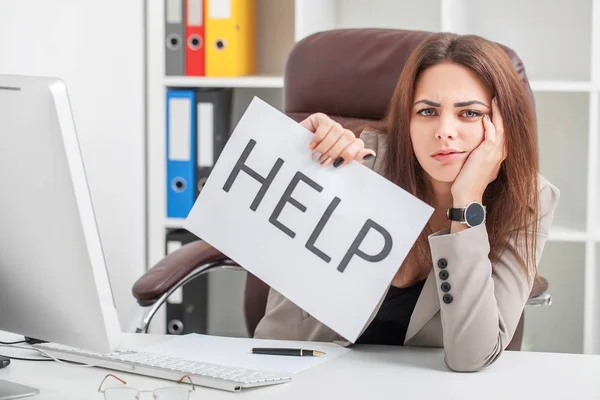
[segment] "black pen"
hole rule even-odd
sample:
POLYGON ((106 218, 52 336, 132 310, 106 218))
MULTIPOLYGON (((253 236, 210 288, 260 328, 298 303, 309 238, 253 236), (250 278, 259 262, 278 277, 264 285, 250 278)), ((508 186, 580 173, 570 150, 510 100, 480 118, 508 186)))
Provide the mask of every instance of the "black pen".
POLYGON ((287 348, 252 348, 251 351, 254 354, 271 355, 294 356, 322 356, 326 354, 322 351, 314 350, 301 349, 287 348))

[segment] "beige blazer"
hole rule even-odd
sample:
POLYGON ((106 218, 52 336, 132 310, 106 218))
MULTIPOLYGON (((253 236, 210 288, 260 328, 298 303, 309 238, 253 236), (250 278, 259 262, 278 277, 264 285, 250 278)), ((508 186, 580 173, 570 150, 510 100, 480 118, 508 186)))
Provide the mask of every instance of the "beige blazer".
MULTIPOLYGON (((499 357, 511 340, 532 289, 533 282, 525 276, 515 256, 515 243, 511 243, 493 269, 488 257, 489 245, 486 227, 482 225, 453 234, 443 231, 430 235, 429 240, 433 263, 409 323, 404 344, 410 346, 443 347, 445 356, 444 360, 449 368, 456 371, 475 371, 490 365, 499 357), (446 281, 452 286, 449 292, 453 299, 449 304, 443 301, 444 292, 440 288, 442 281, 438 273, 443 269, 449 273, 446 281)), ((297 306, 272 288, 268 296, 266 313, 256 328, 255 337, 259 338, 330 342, 335 341, 347 346, 352 344, 297 306)), ((539 221, 537 237, 537 259, 540 259, 560 196, 559 190, 540 175, 539 192, 541 217, 539 221)), ((386 149, 385 136, 372 131, 361 133, 361 138, 367 147, 375 150, 377 157, 364 164, 379 173, 386 149)))

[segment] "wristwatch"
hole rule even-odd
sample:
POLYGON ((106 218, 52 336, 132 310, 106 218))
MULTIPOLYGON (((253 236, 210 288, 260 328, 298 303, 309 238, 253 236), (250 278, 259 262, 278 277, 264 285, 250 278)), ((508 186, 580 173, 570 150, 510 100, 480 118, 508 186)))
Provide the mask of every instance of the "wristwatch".
POLYGON ((470 227, 474 227, 480 225, 485 221, 486 215, 486 207, 479 203, 480 202, 473 201, 465 207, 459 208, 448 208, 446 213, 447 219, 465 224, 470 227))

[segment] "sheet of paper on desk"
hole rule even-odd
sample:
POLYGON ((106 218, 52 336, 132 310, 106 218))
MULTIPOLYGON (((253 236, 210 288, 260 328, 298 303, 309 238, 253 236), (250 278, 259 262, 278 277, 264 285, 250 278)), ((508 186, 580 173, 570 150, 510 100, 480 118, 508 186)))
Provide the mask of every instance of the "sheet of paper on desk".
POLYGON ((312 160, 309 144, 313 135, 310 131, 267 103, 255 97, 234 130, 197 199, 183 226, 233 260, 348 341, 354 342, 361 334, 389 287, 391 281, 433 212, 431 207, 371 169, 355 161, 336 169, 331 164, 325 167, 312 160))
POLYGON ((351 350, 333 343, 321 343, 238 338, 218 336, 195 334, 187 334, 144 348, 145 352, 169 356, 175 356, 191 360, 217 364, 240 368, 246 368, 266 371, 296 373, 330 360, 351 350), (326 355, 317 357, 307 356, 277 356, 252 354, 250 351, 252 347, 276 347, 299 348, 324 351, 326 355))

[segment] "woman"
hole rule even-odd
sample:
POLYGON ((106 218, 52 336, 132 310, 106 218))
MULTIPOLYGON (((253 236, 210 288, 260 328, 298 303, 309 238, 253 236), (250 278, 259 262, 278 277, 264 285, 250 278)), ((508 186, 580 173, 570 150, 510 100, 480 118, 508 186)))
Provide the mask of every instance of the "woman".
MULTIPOLYGON (((340 168, 352 160, 361 162, 435 208, 432 217, 395 276, 383 303, 356 343, 386 344, 443 347, 447 366, 455 371, 473 371, 486 367, 496 360, 510 342, 531 291, 537 268, 559 198, 559 190, 538 174, 539 166, 534 112, 522 83, 505 51, 495 44, 476 36, 461 36, 441 33, 432 35, 418 46, 403 68, 386 117, 381 123, 363 131, 359 138, 321 113, 312 115, 301 123, 314 133, 311 146, 315 159, 325 167, 340 168)), ((315 341, 342 341, 346 340, 271 289, 265 315, 255 331, 255 337, 315 341)))

